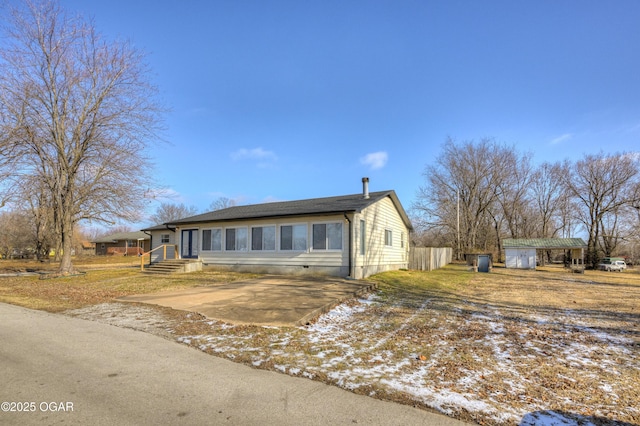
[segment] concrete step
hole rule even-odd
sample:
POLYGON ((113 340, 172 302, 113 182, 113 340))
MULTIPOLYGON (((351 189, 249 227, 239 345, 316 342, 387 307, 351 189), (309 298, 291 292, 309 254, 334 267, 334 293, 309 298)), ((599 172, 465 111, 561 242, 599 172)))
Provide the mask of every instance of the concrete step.
POLYGON ((196 264, 201 262, 196 260, 184 259, 175 259, 173 260, 165 260, 145 266, 144 273, 163 275, 167 275, 171 274, 189 272, 195 268, 189 268, 190 264, 196 264))

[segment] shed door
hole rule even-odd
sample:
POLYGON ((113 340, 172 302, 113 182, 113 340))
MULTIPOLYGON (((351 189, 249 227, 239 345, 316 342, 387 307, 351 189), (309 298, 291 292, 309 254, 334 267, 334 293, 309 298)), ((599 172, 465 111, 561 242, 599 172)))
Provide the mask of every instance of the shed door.
POLYGON ((530 268, 529 259, 529 255, 528 251, 519 251, 518 256, 518 268, 524 269, 528 269, 530 268))
POLYGON ((490 261, 489 263, 490 257, 487 255, 479 255, 478 258, 478 271, 481 272, 489 272, 489 267, 490 261))

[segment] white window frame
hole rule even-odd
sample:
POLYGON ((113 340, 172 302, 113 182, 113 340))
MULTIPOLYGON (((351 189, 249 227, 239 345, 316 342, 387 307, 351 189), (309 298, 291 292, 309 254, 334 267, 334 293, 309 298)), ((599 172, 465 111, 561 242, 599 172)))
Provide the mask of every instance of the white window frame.
POLYGON ((250 233, 250 245, 249 247, 250 251, 263 252, 272 252, 276 250, 277 244, 277 228, 275 224, 271 225, 267 225, 251 226, 250 233), (273 236, 273 248, 264 249, 264 245, 265 242, 264 237, 264 228, 272 228, 274 233, 273 236), (263 229, 262 234, 262 240, 260 243, 260 249, 253 249, 254 245, 253 230, 258 228, 263 229))
POLYGON ((249 246, 248 227, 244 226, 245 227, 232 227, 224 228, 224 251, 233 252, 246 252, 249 250, 249 246), (234 242, 233 249, 229 249, 227 242, 228 231, 234 229, 234 242), (238 232, 240 230, 244 230, 245 234, 243 239, 244 245, 244 249, 238 249, 239 244, 237 243, 242 242, 238 232))
POLYGON ((201 242, 202 248, 201 246, 201 251, 210 252, 221 252, 224 246, 223 243, 223 228, 217 227, 213 228, 208 228, 202 229, 201 242), (204 236, 205 231, 211 231, 210 244, 210 249, 206 250, 204 248, 205 239, 204 236), (220 244, 219 248, 214 248, 214 239, 213 237, 216 230, 220 233, 220 238, 219 242, 220 244))
POLYGON ((308 251, 309 247, 309 225, 306 223, 288 223, 279 225, 278 229, 276 246, 277 246, 279 251, 288 252, 304 252, 308 251), (305 243, 305 249, 295 248, 295 234, 294 229, 297 227, 304 227, 305 243), (291 249, 282 249, 282 227, 292 227, 291 242, 291 249))
POLYGON ((312 250, 317 251, 342 251, 344 246, 344 223, 340 221, 329 221, 327 222, 316 222, 311 224, 311 242, 310 246, 312 250), (340 248, 330 248, 330 242, 328 228, 329 225, 339 225, 340 233, 340 248), (325 227, 325 244, 324 248, 314 248, 315 243, 314 228, 316 226, 322 226, 323 224, 325 227))
POLYGON ((170 243, 170 234, 166 233, 168 234, 161 234, 160 237, 160 243, 162 244, 166 244, 170 243))
POLYGON ((384 232, 384 243, 385 247, 392 247, 393 245, 393 234, 392 230, 387 228, 384 232))

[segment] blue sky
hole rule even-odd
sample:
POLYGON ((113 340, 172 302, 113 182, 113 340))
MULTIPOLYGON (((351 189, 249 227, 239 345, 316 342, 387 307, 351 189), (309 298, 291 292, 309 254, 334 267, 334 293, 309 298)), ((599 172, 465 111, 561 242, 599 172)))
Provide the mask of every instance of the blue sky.
POLYGON ((394 189, 407 210, 413 202, 425 167, 437 157, 447 136, 461 141, 488 137, 533 154, 535 162, 577 159, 590 152, 640 151, 640 2, 635 0, 593 1, 586 0, 486 1, 373 1, 269 1, 61 0, 64 7, 94 18, 97 29, 109 38, 127 38, 146 52, 164 103, 168 106, 166 139, 170 142, 152 151, 158 182, 170 189, 175 198, 165 201, 195 206, 203 212, 219 196, 234 199, 243 204, 349 194, 361 191, 361 177, 370 177, 370 191, 394 189))

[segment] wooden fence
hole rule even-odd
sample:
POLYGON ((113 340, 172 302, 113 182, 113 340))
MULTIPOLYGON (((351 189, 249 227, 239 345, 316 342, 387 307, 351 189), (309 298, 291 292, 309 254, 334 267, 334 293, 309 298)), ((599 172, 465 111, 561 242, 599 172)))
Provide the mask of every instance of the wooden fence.
POLYGON ((411 247, 409 253, 409 270, 416 270, 429 271, 440 268, 452 262, 452 248, 446 247, 442 248, 436 247, 411 247))

